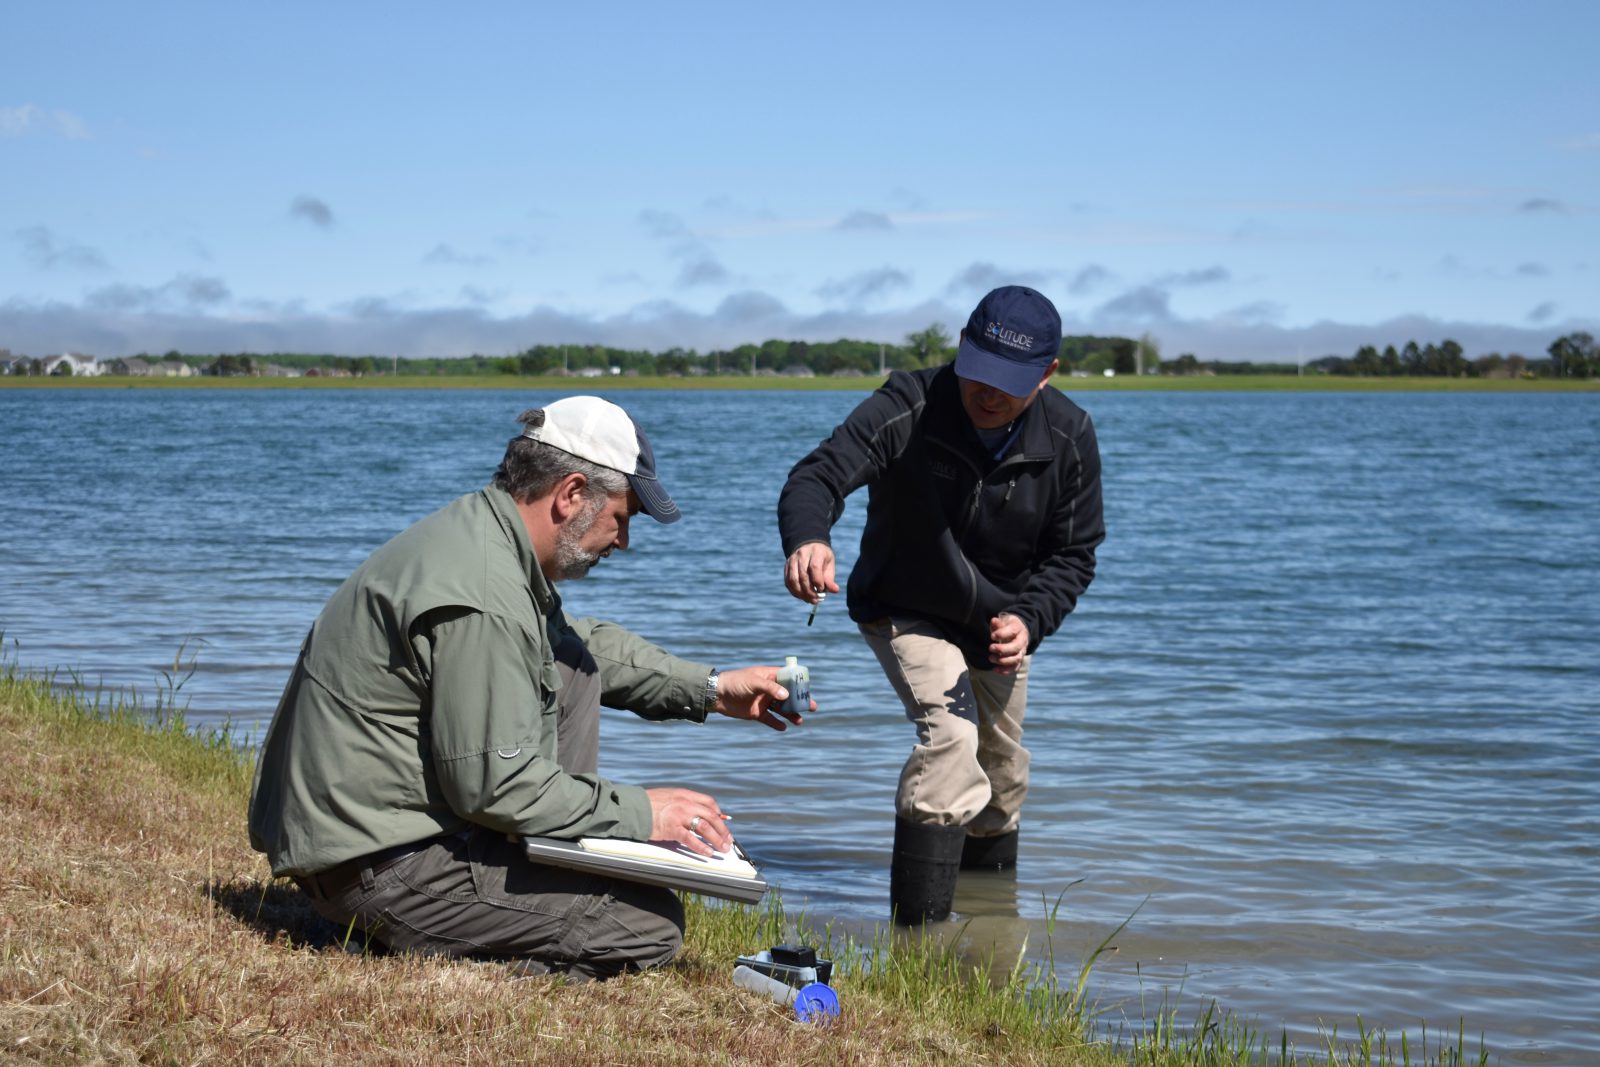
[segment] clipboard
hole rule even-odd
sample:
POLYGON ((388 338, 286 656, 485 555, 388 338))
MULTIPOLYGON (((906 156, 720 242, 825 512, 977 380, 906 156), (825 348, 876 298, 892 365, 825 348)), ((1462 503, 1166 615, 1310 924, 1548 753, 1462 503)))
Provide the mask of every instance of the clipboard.
POLYGON ((606 838, 586 838, 567 840, 544 837, 524 837, 525 853, 532 862, 550 864, 748 904, 760 902, 769 885, 737 842, 731 852, 707 859, 680 845, 606 838))

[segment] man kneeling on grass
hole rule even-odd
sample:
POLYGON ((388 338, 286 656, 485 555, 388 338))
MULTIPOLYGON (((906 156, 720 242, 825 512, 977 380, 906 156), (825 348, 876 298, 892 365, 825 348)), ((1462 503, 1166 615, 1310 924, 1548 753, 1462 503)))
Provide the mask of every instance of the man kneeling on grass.
POLYGON ((781 729, 802 717, 776 713, 786 694, 771 665, 722 672, 676 657, 614 624, 566 616, 551 583, 581 577, 600 559, 629 545, 629 518, 641 511, 666 524, 681 516, 656 476, 653 452, 643 432, 620 407, 596 397, 572 397, 524 414, 490 486, 456 500, 384 544, 335 592, 311 628, 261 748, 248 814, 251 844, 269 857, 274 875, 293 877, 323 916, 400 952, 523 960, 522 969, 596 979, 668 962, 683 944, 682 904, 669 890, 529 862, 521 849, 522 835, 672 840, 704 854, 730 844, 715 798, 689 789, 625 786, 597 775, 599 705, 603 703, 653 719, 704 720, 711 711, 781 729))

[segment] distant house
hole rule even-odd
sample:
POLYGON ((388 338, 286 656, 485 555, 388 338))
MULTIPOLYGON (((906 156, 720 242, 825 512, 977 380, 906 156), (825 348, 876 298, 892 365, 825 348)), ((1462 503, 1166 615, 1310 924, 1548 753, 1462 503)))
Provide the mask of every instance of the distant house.
MULTIPOLYGON (((189 367, 189 374, 219 377, 242 377, 258 375, 253 357, 243 356, 224 355, 196 369, 189 367)), ((179 371, 174 376, 188 376, 179 371)))
POLYGON ((269 363, 261 367, 260 372, 264 377, 285 378, 295 378, 303 376, 300 369, 269 363))
POLYGON ((106 364, 105 373, 116 376, 124 376, 147 377, 153 373, 152 366, 149 361, 139 357, 131 357, 111 360, 106 364))
POLYGON ((189 377, 195 374, 194 368, 188 363, 178 359, 165 359, 153 366, 151 373, 156 376, 173 377, 189 377))
POLYGON ((45 357, 40 362, 41 374, 48 375, 60 373, 75 376, 101 376, 106 368, 92 356, 68 352, 45 357))
POLYGON ((7 350, 0 350, 0 375, 10 375, 20 372, 19 366, 23 361, 23 357, 12 357, 7 350))

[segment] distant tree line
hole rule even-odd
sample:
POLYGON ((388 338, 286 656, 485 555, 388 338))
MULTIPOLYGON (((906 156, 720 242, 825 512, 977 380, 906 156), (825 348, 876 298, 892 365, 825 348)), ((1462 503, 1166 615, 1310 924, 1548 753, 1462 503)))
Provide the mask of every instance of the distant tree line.
POLYGON ((1160 364, 1159 373, 1176 376, 1197 375, 1296 375, 1301 369, 1295 363, 1280 363, 1240 361, 1201 361, 1193 353, 1184 353, 1173 360, 1160 364))
MULTIPOLYGON (((843 339, 827 342, 773 340, 705 351, 675 347, 662 352, 578 344, 538 344, 513 354, 442 357, 345 356, 307 353, 250 353, 193 355, 171 352, 158 356, 140 353, 145 360, 180 359, 204 374, 228 377, 267 375, 291 370, 300 374, 462 376, 488 375, 649 376, 866 376, 943 364, 955 357, 956 339, 940 324, 910 333, 898 344, 843 339)), ((1159 364, 1159 349, 1151 338, 1068 336, 1063 339, 1060 356, 1063 371, 1134 373, 1142 360, 1147 371, 1159 364)))
MULTIPOLYGON (((175 351, 138 357, 151 362, 182 361, 202 374, 230 377, 286 374, 356 376, 397 374, 425 376, 532 375, 605 376, 861 376, 940 365, 955 357, 956 339, 941 325, 935 323, 895 344, 843 339, 827 342, 773 340, 704 352, 676 347, 660 352, 595 345, 536 344, 514 354, 441 357, 350 356, 308 353, 254 353, 187 355, 175 351)), ((1577 379, 1600 378, 1600 347, 1589 333, 1577 332, 1555 339, 1543 359, 1494 352, 1469 360, 1456 340, 1361 347, 1351 356, 1327 355, 1307 363, 1200 360, 1191 352, 1163 362, 1159 345, 1149 334, 1137 339, 1116 336, 1070 335, 1061 339, 1061 373, 1084 375, 1119 374, 1226 375, 1314 373, 1370 377, 1403 376, 1511 378, 1542 377, 1577 379)), ((12 359, 13 373, 40 373, 41 360, 12 359)), ((72 373, 65 362, 55 372, 72 373)))
POLYGON ((1324 373, 1372 377, 1404 376, 1510 378, 1540 377, 1578 379, 1600 377, 1600 348, 1589 333, 1577 332, 1558 338, 1547 348, 1547 359, 1531 359, 1519 353, 1504 354, 1492 352, 1468 361, 1459 343, 1451 340, 1419 346, 1414 340, 1397 350, 1391 343, 1380 351, 1373 345, 1360 346, 1352 357, 1326 356, 1309 364, 1324 373))

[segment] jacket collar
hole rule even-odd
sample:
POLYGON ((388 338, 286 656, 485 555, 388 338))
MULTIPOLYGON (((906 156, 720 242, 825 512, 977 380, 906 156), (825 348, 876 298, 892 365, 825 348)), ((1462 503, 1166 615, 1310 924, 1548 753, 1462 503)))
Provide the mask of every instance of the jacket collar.
MULTIPOLYGON (((1010 460, 1047 460, 1055 457, 1050 420, 1046 407, 1047 395, 1055 386, 1047 386, 1019 417, 1020 431, 1002 462, 1010 460)), ((985 453, 961 401, 959 380, 952 363, 944 366, 929 384, 929 398, 932 405, 942 411, 944 419, 953 424, 950 433, 977 455, 985 453)))
POLYGON ((526 527, 511 495, 491 484, 480 491, 488 503, 497 524, 513 548, 520 567, 527 574, 529 590, 540 613, 549 616, 560 608, 560 598, 542 572, 526 527))

